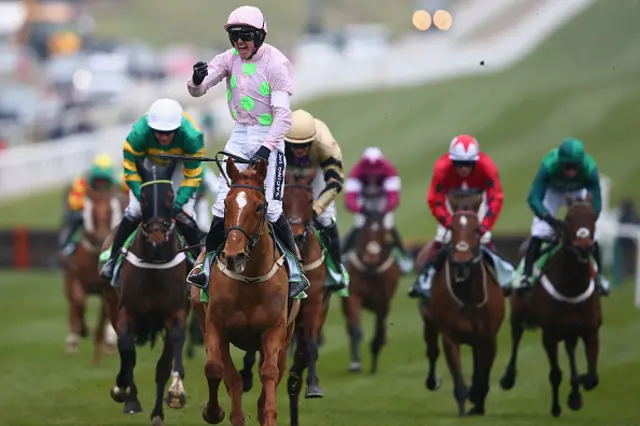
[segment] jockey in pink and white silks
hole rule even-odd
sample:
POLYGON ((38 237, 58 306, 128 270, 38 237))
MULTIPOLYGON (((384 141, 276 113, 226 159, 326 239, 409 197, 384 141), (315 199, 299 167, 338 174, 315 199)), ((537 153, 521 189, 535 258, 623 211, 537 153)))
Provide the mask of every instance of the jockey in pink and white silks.
POLYGON ((377 147, 369 147, 364 152, 362 156, 354 166, 349 174, 345 187, 345 203, 348 210, 354 214, 353 227, 346 236, 343 251, 343 262, 348 263, 348 252, 354 248, 361 230, 365 224, 367 213, 375 212, 383 213, 383 226, 390 231, 394 239, 394 244, 398 252, 398 264, 405 275, 413 270, 413 261, 407 253, 394 223, 394 217, 393 213, 399 205, 400 201, 401 179, 396 169, 377 147))
MULTIPOLYGON (((203 96, 209 89, 226 79, 228 109, 235 122, 233 132, 225 147, 225 152, 249 159, 253 163, 263 159, 269 165, 265 183, 268 206, 267 219, 272 223, 277 237, 291 253, 297 253, 291 228, 282 211, 282 201, 286 163, 284 151, 284 137, 293 122, 290 104, 293 86, 292 65, 285 55, 275 47, 264 42, 267 34, 267 24, 263 14, 258 8, 251 6, 241 6, 231 13, 224 28, 228 34, 232 48, 218 55, 209 63, 199 62, 194 65, 192 78, 187 84, 189 93, 195 97, 203 96)), ((224 223, 225 199, 229 189, 226 179, 220 179, 216 201, 212 209, 213 217, 206 241, 207 253, 216 250, 225 239, 224 223)), ((307 288, 308 282, 290 282, 290 297, 295 297, 307 288)), ((188 280, 199 285, 205 285, 206 277, 203 272, 197 273, 193 272, 188 280)), ((238 165, 239 170, 244 170, 247 165, 238 165)))

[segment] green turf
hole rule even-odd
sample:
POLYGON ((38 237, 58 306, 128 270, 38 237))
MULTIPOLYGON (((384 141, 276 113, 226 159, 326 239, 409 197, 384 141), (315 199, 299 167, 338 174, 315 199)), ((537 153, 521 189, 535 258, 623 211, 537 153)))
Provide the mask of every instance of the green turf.
MULTIPOLYGON (((146 425, 155 395, 154 371, 159 349, 139 348, 136 376, 145 413, 129 418, 121 414, 122 407, 111 401, 109 394, 119 367, 118 357, 107 357, 99 368, 91 366, 91 341, 81 341, 80 354, 74 358, 64 355, 64 342, 67 331, 65 302, 62 294, 60 277, 47 273, 1 273, 0 278, 0 310, 2 317, 0 324, 0 424, 10 426, 146 425)), ((448 425, 460 423, 452 393, 452 382, 442 356, 437 369, 444 379, 442 390, 430 394, 424 387, 427 367, 419 317, 415 303, 405 296, 406 280, 395 298, 389 320, 389 341, 383 351, 377 377, 366 372, 356 375, 347 372, 348 344, 338 303, 333 303, 325 330, 326 343, 320 350, 318 372, 325 395, 323 400, 303 400, 300 406, 301 423, 306 426, 391 426, 448 425)), ((599 364, 600 384, 593 392, 583 394, 585 408, 577 414, 566 409, 568 390, 568 365, 563 350, 561 362, 564 374, 561 396, 563 411, 562 424, 580 426, 638 425, 637 395, 639 390, 637 378, 640 373, 640 346, 633 343, 640 332, 640 324, 632 304, 632 285, 627 285, 605 302, 599 364)), ((521 346, 518 383, 511 392, 502 391, 497 383, 506 365, 509 350, 508 325, 505 321, 501 331, 498 357, 492 377, 486 417, 466 420, 477 426, 543 426, 552 421, 550 414, 550 387, 547 380, 548 368, 539 333, 527 333, 521 346)), ((187 361, 185 386, 189 401, 184 411, 166 411, 166 425, 203 425, 200 414, 207 397, 203 367, 204 355, 198 352, 195 360, 187 361)), ((257 391, 253 390, 244 399, 249 424, 255 424, 257 391)), ((362 346, 364 368, 369 369, 368 345, 372 334, 372 322, 367 315, 365 319, 365 341, 362 346)), ((285 386, 281 386, 279 393, 279 424, 289 425, 285 386)), ((578 347, 580 370, 584 371, 584 352, 578 347)), ((89 324, 95 324, 95 301, 88 317, 89 324)), ((470 361, 464 348, 467 381, 470 374, 470 361)), ((222 402, 228 413, 229 403, 225 393, 222 402)))
MULTIPOLYGON (((529 57, 510 70, 494 75, 459 79, 443 83, 363 94, 334 97, 314 101, 304 107, 328 123, 343 149, 346 168, 350 168, 367 145, 379 145, 397 166, 403 179, 402 202, 397 214, 397 222, 402 232, 413 237, 431 235, 435 225, 424 202, 432 166, 437 157, 445 152, 452 137, 456 134, 467 132, 477 136, 483 149, 493 157, 500 169, 506 196, 504 209, 496 228, 496 233, 528 230, 531 215, 525 201, 530 184, 543 155, 568 135, 583 138, 589 152, 594 155, 602 171, 614 179, 613 201, 635 196, 640 173, 636 159, 637 107, 640 103, 640 28, 636 25, 640 8, 635 3, 623 1, 600 1, 560 30, 529 57)), ((0 227, 21 222, 32 226, 55 227, 60 217, 59 193, 50 192, 41 196, 0 206, 0 227), (41 206, 47 206, 46 214, 42 214, 41 206)), ((350 221, 339 202, 342 226, 350 221)))
MULTIPOLYGON (((88 3, 89 9, 95 19, 97 35, 122 38, 137 38, 158 45, 181 43, 187 43, 209 48, 215 46, 220 49, 228 47, 228 40, 222 27, 231 11, 244 3, 230 0, 190 0, 186 2, 180 2, 149 0, 127 0, 116 3, 94 2, 88 3), (172 31, 166 31, 169 25, 172 31)), ((380 2, 374 7, 366 0, 318 1, 325 6, 322 15, 325 25, 330 29, 336 29, 348 24, 358 23, 375 22, 387 25, 393 34, 405 33, 412 29, 411 18, 415 2, 411 0, 399 0, 392 2, 380 2)), ((291 45, 303 32, 306 25, 307 0, 255 0, 251 4, 261 8, 268 22, 269 40, 279 46, 286 47, 291 45)))

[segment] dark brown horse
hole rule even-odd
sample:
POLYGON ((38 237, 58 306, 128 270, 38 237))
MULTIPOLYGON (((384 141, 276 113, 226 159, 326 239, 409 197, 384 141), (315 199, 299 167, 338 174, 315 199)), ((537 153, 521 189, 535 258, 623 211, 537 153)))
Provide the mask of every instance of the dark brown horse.
POLYGON ((303 260, 302 267, 311 285, 307 291, 308 297, 302 301, 295 327, 295 348, 292 365, 289 372, 288 387, 290 406, 290 425, 295 426, 299 424, 298 406, 304 370, 308 369, 306 384, 305 398, 323 398, 323 393, 319 385, 316 367, 318 356, 319 338, 328 313, 329 305, 329 293, 325 289, 326 269, 325 254, 318 237, 314 230, 313 217, 313 189, 310 184, 314 176, 296 179, 293 175, 287 175, 283 201, 284 212, 289 222, 303 260))
POLYGON ((142 212, 142 223, 127 252, 118 283, 118 297, 117 306, 113 306, 113 299, 109 297, 110 311, 114 312, 121 365, 115 386, 111 390, 111 396, 117 403, 124 403, 124 412, 131 414, 142 411, 134 378, 136 359, 135 344, 141 345, 149 342, 153 345, 159 333, 166 332, 161 356, 156 367, 156 401, 150 416, 153 426, 161 426, 164 420, 163 402, 166 383, 173 374, 173 381, 166 397, 167 404, 172 408, 180 409, 185 405, 186 399, 183 385, 184 373, 182 354, 185 337, 185 327, 188 311, 186 282, 187 264, 172 216, 172 211, 175 195, 170 177, 174 168, 173 164, 164 168, 154 165, 149 168, 140 163, 137 168, 142 178, 140 205, 142 212))
MULTIPOLYGON (((367 210, 367 218, 363 227, 359 232, 358 240, 353 251, 349 253, 347 268, 350 277, 349 296, 343 299, 343 311, 347 324, 347 331, 350 341, 351 362, 348 369, 353 372, 359 372, 361 368, 361 361, 359 347, 362 337, 361 312, 363 308, 374 313, 375 317, 375 333, 371 343, 371 351, 372 357, 371 372, 375 373, 377 369, 379 356, 382 348, 386 343, 386 336, 387 328, 386 319, 389 313, 391 302, 396 291, 402 274, 393 251, 394 241, 389 231, 384 226, 383 215, 377 208, 367 210)), ((373 200, 372 205, 380 204, 373 200)), ((365 202, 365 206, 370 203, 365 202)))
POLYGON ((530 296, 520 296, 514 292, 511 297, 511 314, 510 318, 512 342, 512 351, 510 361, 500 382, 502 389, 509 390, 515 385, 518 348, 525 326, 536 326, 542 329, 542 340, 550 365, 549 379, 552 389, 552 415, 556 417, 560 415, 559 391, 562 375, 558 360, 558 344, 563 341, 568 356, 571 373, 571 391, 568 398, 568 405, 571 410, 579 410, 582 406, 581 386, 588 391, 594 389, 598 384, 597 362, 599 349, 599 329, 602 323, 602 314, 599 294, 595 289, 594 281, 597 273, 592 265, 591 258, 597 217, 593 208, 591 194, 584 200, 576 200, 566 197, 569 206, 565 219, 565 227, 558 243, 557 249, 551 251, 539 278, 534 285, 530 296), (586 349, 587 365, 587 373, 580 375, 577 370, 575 354, 578 339, 582 339, 586 349))
POLYGON ((436 362, 439 354, 438 345, 438 333, 442 334, 443 346, 449 369, 454 381, 454 396, 458 405, 460 416, 485 414, 485 400, 489 390, 490 375, 497 349, 497 336, 504 317, 505 308, 502 290, 483 257, 480 240, 480 221, 477 213, 482 201, 482 194, 471 195, 463 191, 458 194, 453 193, 448 197, 453 213, 450 227, 451 237, 450 250, 442 268, 434 275, 430 302, 420 302, 420 310, 424 324, 424 335, 430 367, 426 385, 431 391, 440 387, 435 375, 436 362), (473 372, 471 388, 467 388, 462 374, 460 344, 469 344, 473 352, 473 372), (468 398, 474 405, 468 413, 465 406, 468 398))
MULTIPOLYGON (((81 240, 72 254, 63 260, 63 267, 66 297, 69 304, 69 321, 70 331, 67 337, 67 352, 72 354, 78 352, 78 335, 83 336, 89 334, 85 319, 87 296, 92 295, 102 296, 103 281, 98 272, 98 260, 101 247, 113 228, 120 222, 124 208, 118 197, 119 188, 113 188, 97 189, 89 188, 87 192, 83 212, 83 228, 81 240)), ((94 336, 94 350, 93 363, 97 366, 101 360, 102 353, 112 353, 115 342, 105 342, 105 333, 113 330, 108 317, 108 312, 106 302, 101 298, 100 312, 94 336)))
POLYGON ((218 397, 220 382, 224 381, 231 399, 230 419, 233 426, 245 426, 245 415, 242 408, 243 380, 234 365, 230 353, 231 344, 249 353, 259 351, 261 356, 260 375, 262 390, 258 403, 258 420, 260 425, 275 426, 277 417, 276 390, 285 372, 287 349, 292 338, 295 320, 300 304, 299 300, 288 303, 288 280, 284 254, 279 254, 274 240, 269 231, 264 183, 267 172, 266 162, 262 161, 240 172, 231 158, 227 158, 226 167, 227 175, 231 181, 230 188, 225 200, 225 224, 226 241, 217 261, 211 265, 209 280, 209 300, 207 307, 205 330, 205 343, 206 355, 205 370, 209 391, 209 400, 202 414, 205 421, 214 425, 222 422, 225 416, 218 397))

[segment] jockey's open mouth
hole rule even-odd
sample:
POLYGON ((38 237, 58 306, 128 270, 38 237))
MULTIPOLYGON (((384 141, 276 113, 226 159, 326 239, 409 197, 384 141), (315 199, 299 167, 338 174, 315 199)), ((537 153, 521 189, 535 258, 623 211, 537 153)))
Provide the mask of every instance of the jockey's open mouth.
POLYGON ((237 41, 239 42, 236 42, 236 48, 240 54, 246 54, 250 53, 250 49, 247 43, 241 40, 237 41))

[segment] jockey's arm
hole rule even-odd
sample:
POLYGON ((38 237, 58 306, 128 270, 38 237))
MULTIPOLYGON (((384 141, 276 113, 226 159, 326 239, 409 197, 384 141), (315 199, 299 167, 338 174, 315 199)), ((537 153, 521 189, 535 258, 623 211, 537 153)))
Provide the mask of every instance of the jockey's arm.
POLYGON ((140 199, 141 181, 141 177, 138 172, 136 162, 136 160, 145 156, 145 136, 136 128, 139 124, 136 124, 125 140, 123 148, 123 166, 125 174, 125 180, 129 188, 137 199, 140 199))
POLYGON ((451 220, 451 216, 446 206, 446 171, 440 164, 436 163, 430 185, 427 197, 427 202, 433 215, 440 224, 445 227, 449 226, 451 220))
POLYGON ((482 168, 486 178, 485 187, 487 204, 487 208, 482 225, 487 230, 492 230, 502 210, 504 201, 504 195, 498 169, 494 162, 486 155, 483 160, 482 168))
POLYGON ((542 219, 550 215, 550 213, 544 205, 544 199, 548 188, 548 184, 550 177, 549 173, 545 164, 543 163, 537 173, 532 184, 527 200, 530 207, 533 212, 538 218, 542 219))
POLYGON ((291 64, 287 62, 274 65, 270 67, 268 75, 269 83, 271 90, 272 121, 269 130, 268 134, 263 144, 272 152, 284 138, 291 127, 292 123, 292 114, 290 102, 293 85, 291 64))
MULTIPOLYGON (((183 207, 195 193, 200 186, 204 176, 204 172, 202 162, 197 160, 183 162, 183 173, 184 177, 178 190, 175 201, 175 206, 179 208, 183 207)), ((198 131, 193 136, 185 139, 185 145, 183 149, 186 155, 197 157, 204 157, 204 143, 203 134, 198 131)))
POLYGON ((200 85, 195 85, 191 77, 187 83, 187 88, 192 97, 201 97, 210 89, 222 81, 228 74, 230 70, 229 68, 232 61, 233 49, 230 49, 214 57, 208 65, 208 74, 200 85))
POLYGON ((80 176, 75 178, 71 186, 67 199, 67 204, 70 211, 81 211, 84 207, 85 199, 87 190, 87 186, 84 177, 80 176))
POLYGON ((387 200, 386 201, 385 212, 391 212, 397 209, 399 205, 400 199, 401 183, 401 179, 397 173, 396 169, 390 163, 388 166, 388 174, 383 183, 383 188, 386 195, 387 200))
POLYGON ((360 175, 360 168, 357 164, 351 171, 345 184, 345 204, 347 209, 352 213, 360 213, 363 211, 362 207, 358 203, 358 199, 362 191, 363 187, 362 181, 360 175))
POLYGON ((313 209, 317 215, 324 213, 329 206, 343 189, 344 177, 341 150, 327 126, 319 120, 316 120, 316 129, 318 149, 318 157, 323 173, 325 184, 324 188, 313 204, 313 209))

